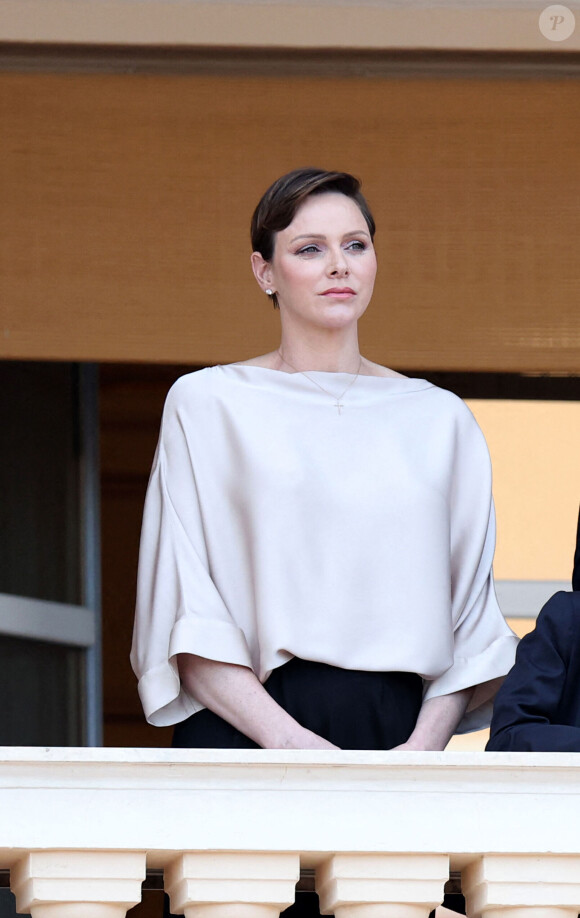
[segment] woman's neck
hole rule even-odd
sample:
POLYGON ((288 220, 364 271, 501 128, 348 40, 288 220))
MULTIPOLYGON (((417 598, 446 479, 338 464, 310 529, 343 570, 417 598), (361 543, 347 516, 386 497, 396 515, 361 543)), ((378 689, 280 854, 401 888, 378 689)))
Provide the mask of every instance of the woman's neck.
POLYGON ((302 341, 291 341, 283 335, 277 353, 280 363, 279 369, 290 369, 297 371, 320 371, 357 373, 360 369, 362 359, 360 353, 357 339, 332 345, 329 341, 323 345, 302 341))

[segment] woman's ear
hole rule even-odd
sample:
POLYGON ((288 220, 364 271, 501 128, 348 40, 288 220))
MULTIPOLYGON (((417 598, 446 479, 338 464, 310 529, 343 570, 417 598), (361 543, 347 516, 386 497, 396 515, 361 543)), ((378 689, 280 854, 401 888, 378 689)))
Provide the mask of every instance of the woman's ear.
POLYGON ((259 252, 253 252, 251 256, 251 263, 253 272, 256 280, 263 292, 272 288, 272 272, 270 263, 266 261, 259 252))

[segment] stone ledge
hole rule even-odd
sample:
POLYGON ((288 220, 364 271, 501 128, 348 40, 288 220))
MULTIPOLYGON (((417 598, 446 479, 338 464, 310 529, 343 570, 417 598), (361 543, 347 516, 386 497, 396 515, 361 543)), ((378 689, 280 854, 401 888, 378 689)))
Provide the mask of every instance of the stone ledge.
MULTIPOLYGON (((569 51, 580 49, 580 27, 564 42, 552 42, 542 35, 538 26, 538 15, 547 4, 527 4, 508 0, 492 3, 466 0, 462 3, 414 2, 400 3, 393 0, 308 0, 264 3, 251 0, 200 2, 196 0, 22 0, 0 0, 0 41, 142 46, 326 48, 527 50, 569 51)), ((579 9, 574 2, 569 8, 579 9)))

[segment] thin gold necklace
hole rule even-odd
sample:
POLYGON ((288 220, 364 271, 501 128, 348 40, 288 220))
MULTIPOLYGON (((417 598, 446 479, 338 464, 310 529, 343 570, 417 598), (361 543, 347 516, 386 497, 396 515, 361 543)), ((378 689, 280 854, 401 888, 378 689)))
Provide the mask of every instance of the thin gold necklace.
POLYGON ((330 392, 324 387, 304 371, 302 371, 295 367, 285 358, 280 349, 278 349, 278 353, 282 360, 296 372, 300 373, 324 392, 335 400, 335 404, 334 407, 336 407, 340 416, 344 407, 344 405, 341 400, 351 387, 359 376, 362 365, 362 355, 359 355, 359 363, 357 371, 347 386, 341 394, 337 396, 330 392))

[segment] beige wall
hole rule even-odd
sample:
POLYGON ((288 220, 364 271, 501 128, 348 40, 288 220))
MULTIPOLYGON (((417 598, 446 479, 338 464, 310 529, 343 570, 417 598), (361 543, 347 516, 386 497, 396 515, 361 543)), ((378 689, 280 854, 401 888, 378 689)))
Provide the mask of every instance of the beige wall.
MULTIPOLYGON (((538 28, 539 15, 546 4, 529 3, 524 0, 456 0, 449 2, 434 0, 310 0, 263 1, 241 0, 101 0, 0 0, 0 39, 16 42, 57 42, 140 45, 248 46, 336 48, 473 49, 552 51, 561 54, 580 48, 580 33, 577 29, 563 43, 554 44, 538 28)), ((568 6, 577 9, 578 3, 569 1, 568 6)))
POLYGON ((216 75, 0 74, 0 171, 4 178, 0 226, 3 243, 0 259, 0 356, 11 358, 126 360, 195 363, 228 362, 270 349, 277 340, 277 317, 256 289, 249 268, 248 221, 259 194, 280 173, 301 163, 343 168, 359 174, 378 218, 380 270, 374 302, 361 327, 362 343, 370 358, 399 367, 489 370, 578 372, 580 368, 580 274, 576 250, 580 227, 578 154, 580 121, 570 116, 580 103, 580 83, 574 80, 442 79, 290 76, 271 72, 260 77, 216 75))
POLYGON ((517 580, 555 580, 570 581, 580 500, 580 380, 577 402, 472 400, 469 404, 485 434, 493 461, 494 486, 498 531, 494 573, 498 579, 517 580))

